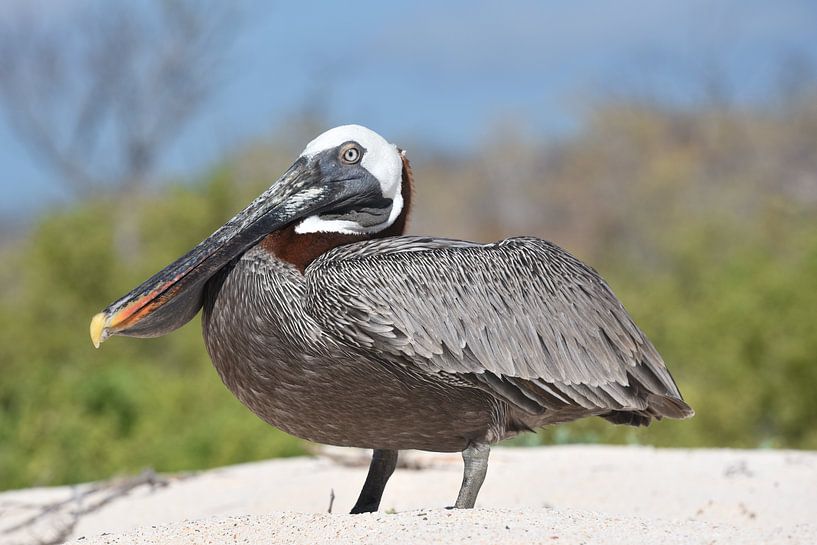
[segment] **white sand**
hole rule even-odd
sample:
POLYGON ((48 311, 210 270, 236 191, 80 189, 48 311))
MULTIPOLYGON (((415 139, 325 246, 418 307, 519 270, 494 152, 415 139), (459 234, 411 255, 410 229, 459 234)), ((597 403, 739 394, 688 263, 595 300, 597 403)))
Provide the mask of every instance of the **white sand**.
MULTIPOLYGON (((347 516, 367 472, 359 452, 331 450, 331 456, 270 461, 222 468, 175 480, 160 488, 141 487, 80 519, 68 537, 76 544, 289 543, 492 543, 606 544, 817 543, 817 452, 716 450, 658 450, 642 447, 572 446, 528 449, 493 449, 487 478, 474 511, 453 511, 442 508, 453 503, 460 483, 462 466, 460 456, 409 452, 403 458, 419 469, 399 468, 387 487, 379 514, 347 516), (331 489, 335 492, 334 514, 326 514, 331 489)), ((0 544, 36 543, 54 536, 81 504, 72 502, 27 530, 3 531, 32 513, 30 506, 72 497, 83 487, 61 487, 0 493, 0 544)))

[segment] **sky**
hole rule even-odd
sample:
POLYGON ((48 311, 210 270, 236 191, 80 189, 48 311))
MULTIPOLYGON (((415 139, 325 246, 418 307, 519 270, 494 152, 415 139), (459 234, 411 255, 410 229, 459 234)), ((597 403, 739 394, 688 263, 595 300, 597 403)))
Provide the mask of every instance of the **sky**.
MULTIPOLYGON (((216 94, 166 153, 157 173, 159 177, 189 176, 207 169, 242 144, 271 133, 310 104, 321 103, 329 126, 352 122, 367 125, 395 142, 415 142, 447 152, 462 152, 489 138, 497 125, 508 118, 525 124, 530 131, 544 136, 565 134, 575 128, 594 102, 611 95, 641 95, 681 104, 701 99, 706 80, 714 77, 733 101, 763 105, 775 91, 783 59, 794 52, 817 63, 817 2, 810 0, 759 1, 755 0, 619 0, 612 2, 602 0, 490 2, 417 0, 406 2, 363 0, 352 2, 267 2, 247 0, 246 17, 236 42, 226 51, 216 94)), ((65 200, 56 174, 23 147, 10 128, 0 116, 0 217, 27 219, 65 200)), ((24 10, 41 9, 41 16, 57 19, 81 5, 82 0, 2 0, 0 17, 12 20, 24 10)))

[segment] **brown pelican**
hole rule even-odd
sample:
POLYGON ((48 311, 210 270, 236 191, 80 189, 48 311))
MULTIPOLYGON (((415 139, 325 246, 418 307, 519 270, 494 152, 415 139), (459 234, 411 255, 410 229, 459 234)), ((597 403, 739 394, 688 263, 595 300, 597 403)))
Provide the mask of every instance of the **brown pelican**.
POLYGON ((395 468, 399 448, 463 453, 464 475, 455 508, 472 508, 486 472, 490 445, 524 431, 595 415, 619 424, 646 425, 653 419, 690 417, 694 411, 685 403, 660 356, 598 273, 554 244, 532 237, 513 238, 490 244, 402 235, 411 204, 412 176, 405 154, 370 129, 352 125, 330 129, 308 144, 298 159, 272 186, 203 242, 98 314, 91 321, 91 337, 96 346, 113 334, 148 338, 170 333, 203 309, 203 335, 208 352, 223 382, 246 406, 266 422, 299 437, 321 443, 374 449, 368 476, 352 513, 377 511, 386 482, 395 468))

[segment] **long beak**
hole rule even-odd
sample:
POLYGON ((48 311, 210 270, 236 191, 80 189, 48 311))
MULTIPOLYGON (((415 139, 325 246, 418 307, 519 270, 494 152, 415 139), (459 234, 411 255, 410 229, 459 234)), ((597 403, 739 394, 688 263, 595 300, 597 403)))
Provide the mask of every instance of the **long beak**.
POLYGON ((180 258, 93 317, 90 326, 91 339, 95 347, 114 334, 141 337, 154 337, 169 333, 193 318, 201 306, 206 282, 220 270, 268 234, 281 228, 297 219, 311 214, 325 206, 330 197, 327 187, 319 185, 320 173, 317 165, 301 157, 266 191, 209 237, 180 258))

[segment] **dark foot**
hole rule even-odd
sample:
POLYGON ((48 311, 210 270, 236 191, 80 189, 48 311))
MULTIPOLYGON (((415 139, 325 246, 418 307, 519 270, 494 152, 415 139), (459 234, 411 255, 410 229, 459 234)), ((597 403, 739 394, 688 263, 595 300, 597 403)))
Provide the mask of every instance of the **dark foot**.
POLYGON ((388 480, 392 474, 396 466, 399 451, 393 450, 374 449, 372 459, 367 477, 359 497, 355 505, 351 510, 351 514, 374 512, 378 510, 384 489, 388 480))
POLYGON ((480 488, 482 485, 487 471, 487 467, 490 450, 490 445, 482 443, 472 443, 464 450, 462 454, 464 462, 464 471, 462 484, 454 508, 469 509, 474 507, 480 488))

